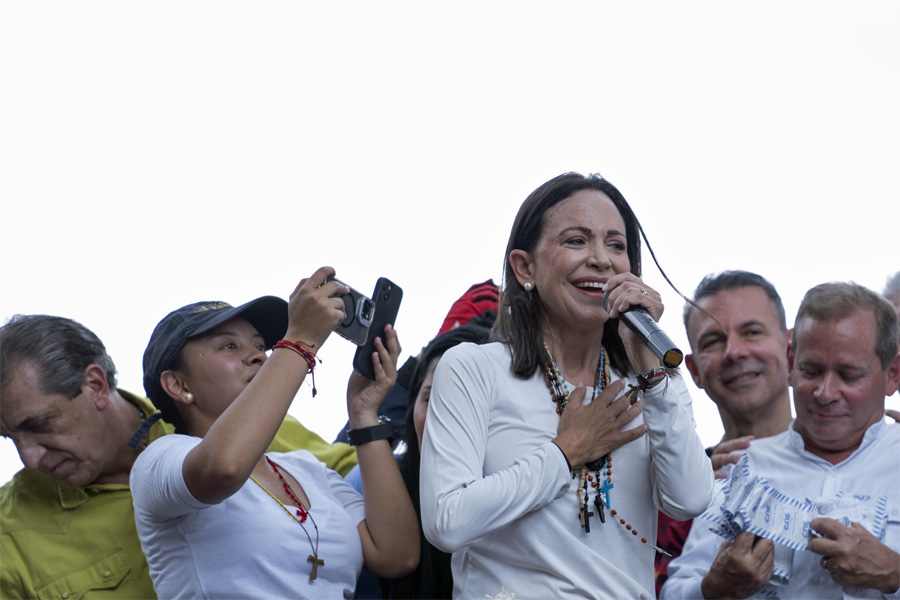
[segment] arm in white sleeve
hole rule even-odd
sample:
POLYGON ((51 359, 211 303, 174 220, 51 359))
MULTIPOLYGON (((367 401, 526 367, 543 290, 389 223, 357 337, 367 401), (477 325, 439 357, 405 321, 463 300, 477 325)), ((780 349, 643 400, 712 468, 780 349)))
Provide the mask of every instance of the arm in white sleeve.
POLYGON ((565 492, 571 483, 571 475, 562 452, 548 439, 516 459, 507 467, 485 476, 483 465, 492 425, 491 415, 495 400, 495 378, 504 375, 497 372, 498 367, 483 355, 481 347, 466 344, 452 349, 441 359, 435 375, 423 439, 420 475, 420 497, 423 531, 430 542, 445 552, 451 552, 509 524, 526 514, 545 505, 565 492))
POLYGON ((174 434, 165 436, 153 442, 139 455, 130 473, 130 488, 137 518, 157 522, 181 516, 197 510, 202 510, 209 505, 198 500, 191 494, 184 479, 183 466, 185 458, 192 448, 200 442, 199 438, 174 434))
POLYGON ((650 447, 651 465, 650 477, 656 505, 667 515, 678 520, 686 520, 699 515, 708 507, 714 496, 714 476, 711 463, 696 432, 691 407, 691 400, 683 380, 678 376, 674 376, 643 393, 643 419, 646 424, 650 447))

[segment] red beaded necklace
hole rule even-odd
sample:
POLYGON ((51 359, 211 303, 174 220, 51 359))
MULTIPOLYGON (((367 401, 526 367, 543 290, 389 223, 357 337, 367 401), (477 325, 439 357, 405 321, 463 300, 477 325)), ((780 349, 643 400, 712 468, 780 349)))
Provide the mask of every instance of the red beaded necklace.
POLYGON ((324 561, 318 557, 319 534, 317 525, 309 510, 305 508, 296 496, 276 465, 267 455, 266 460, 278 476, 282 483, 286 492, 296 506, 296 517, 282 501, 273 494, 255 478, 251 476, 251 479, 281 506, 284 511, 301 526, 309 541, 313 552, 306 561, 312 562, 312 568, 310 576, 311 581, 317 579, 317 570, 319 565, 324 565, 324 561), (306 528, 303 524, 308 518, 311 520, 316 532, 316 540, 314 544, 306 528))
MULTIPOLYGON (((610 513, 636 537, 639 533, 611 507, 609 491, 613 488, 611 455, 607 454, 604 458, 573 468, 573 477, 580 477, 577 492, 579 500, 579 519, 586 534, 590 532, 590 517, 595 516, 588 506, 589 498, 587 483, 595 490, 594 505, 601 522, 605 524, 605 509, 610 507, 610 513), (605 483, 600 487, 601 474, 605 464, 605 483), (594 475, 589 474, 592 470, 594 475)), ((545 379, 551 391, 551 399, 556 405, 556 412, 561 416, 570 398, 564 380, 556 362, 552 358, 549 349, 545 347, 545 379)), ((600 354, 591 401, 595 399, 599 391, 605 389, 610 380, 610 368, 608 354, 602 345, 600 354)), ((642 537, 640 542, 648 544, 647 537, 642 537)), ((650 546, 659 550, 654 544, 650 546)))

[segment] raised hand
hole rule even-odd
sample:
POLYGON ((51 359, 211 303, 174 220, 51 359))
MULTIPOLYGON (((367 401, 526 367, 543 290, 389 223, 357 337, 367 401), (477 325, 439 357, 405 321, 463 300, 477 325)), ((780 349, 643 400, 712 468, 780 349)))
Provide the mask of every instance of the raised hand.
MULTIPOLYGON (((347 395, 349 420, 351 429, 375 425, 378 421, 378 410, 388 392, 395 383, 397 378, 397 363, 401 349, 396 331, 388 324, 384 331, 375 342, 376 352, 373 356, 373 366, 376 377, 374 381, 367 378, 355 369, 349 378, 347 395)), ((374 331, 369 335, 375 335, 374 331)))
POLYGON ((316 353, 331 333, 345 319, 344 302, 336 295, 349 293, 347 286, 337 281, 326 281, 329 276, 333 276, 335 272, 332 267, 321 267, 311 277, 302 279, 291 294, 289 299, 288 312, 289 321, 285 339, 296 342, 301 341, 312 347, 312 352, 316 353))
POLYGON ((723 479, 727 478, 727 474, 723 468, 726 464, 735 464, 740 460, 741 454, 736 450, 742 450, 748 448, 751 441, 756 438, 751 435, 732 439, 722 442, 714 448, 711 458, 713 468, 716 479, 723 479))
MULTIPOLYGON (((618 319, 622 314, 632 307, 639 306, 643 308, 658 322, 664 309, 660 294, 648 286, 638 277, 630 273, 620 273, 610 278, 606 283, 608 296, 608 311, 610 318, 618 319)), ((637 372, 644 372, 660 366, 660 361, 639 337, 627 327, 623 325, 617 328, 630 362, 637 372)))

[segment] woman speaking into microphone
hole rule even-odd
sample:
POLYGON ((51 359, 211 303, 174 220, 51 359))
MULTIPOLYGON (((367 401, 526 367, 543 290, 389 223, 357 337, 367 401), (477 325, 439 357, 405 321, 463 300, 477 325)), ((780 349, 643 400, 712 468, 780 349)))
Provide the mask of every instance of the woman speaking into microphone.
POLYGON ((664 309, 658 293, 641 281, 639 223, 621 193, 602 176, 565 173, 541 185, 524 201, 515 219, 508 242, 499 314, 488 345, 461 344, 446 353, 436 369, 422 445, 421 504, 423 530, 431 543, 452 555, 454 597, 575 598, 655 598, 653 565, 658 509, 676 519, 690 519, 703 512, 713 497, 713 472, 694 427, 689 394, 677 373, 667 371, 654 353, 631 329, 618 325, 618 318, 630 308, 641 308, 658 321, 664 309))

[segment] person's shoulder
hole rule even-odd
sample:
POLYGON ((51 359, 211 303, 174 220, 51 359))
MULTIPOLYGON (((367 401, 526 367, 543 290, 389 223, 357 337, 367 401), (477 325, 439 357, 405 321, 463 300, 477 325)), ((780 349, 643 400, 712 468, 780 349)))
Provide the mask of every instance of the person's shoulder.
POLYGON ((777 434, 752 440, 745 452, 749 457, 750 462, 758 467, 772 468, 794 463, 803 457, 803 442, 798 433, 790 429, 777 434))
POLYGON ((47 517, 49 513, 61 509, 60 489, 55 480, 40 471, 28 469, 22 469, 9 481, 0 488, 0 517, 3 523, 3 533, 9 533, 16 523, 24 521, 30 523, 37 517, 43 519, 47 517))
POLYGON ((143 451, 137 457, 132 468, 131 476, 132 484, 136 473, 142 473, 151 468, 151 464, 173 457, 175 453, 186 453, 203 439, 187 435, 172 433, 151 441, 143 451))
POLYGON ((872 425, 866 435, 867 439, 870 435, 872 440, 871 444, 873 448, 878 448, 879 453, 883 455, 890 455, 892 460, 896 460, 897 454, 900 453, 900 423, 895 423, 891 420, 883 419, 872 425))
POLYGON ((184 434, 177 434, 173 433, 152 441, 138 456, 138 460, 145 455, 152 449, 155 452, 168 451, 178 447, 193 447, 201 442, 202 438, 184 434))
POLYGON ((481 344, 470 342, 463 342, 447 350, 440 361, 459 361, 482 360, 485 358, 490 358, 495 360, 509 357, 509 351, 505 344, 498 342, 492 342, 481 344))

